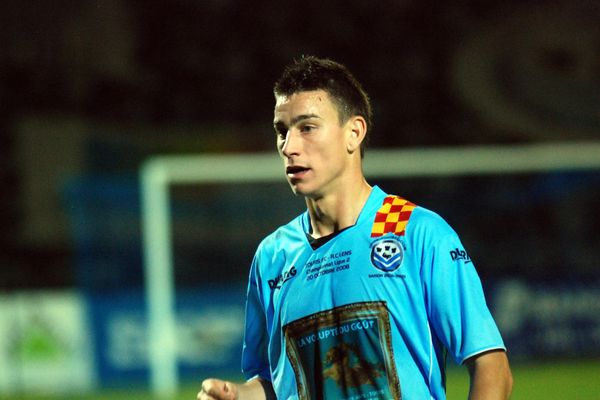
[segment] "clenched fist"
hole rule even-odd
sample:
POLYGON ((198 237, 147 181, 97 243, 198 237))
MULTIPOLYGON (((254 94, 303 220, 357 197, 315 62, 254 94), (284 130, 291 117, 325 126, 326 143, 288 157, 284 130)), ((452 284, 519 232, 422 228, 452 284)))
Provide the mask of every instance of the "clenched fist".
POLYGON ((238 400, 238 390, 237 385, 231 382, 213 378, 210 378, 203 381, 202 384, 201 389, 197 396, 197 400, 238 400))

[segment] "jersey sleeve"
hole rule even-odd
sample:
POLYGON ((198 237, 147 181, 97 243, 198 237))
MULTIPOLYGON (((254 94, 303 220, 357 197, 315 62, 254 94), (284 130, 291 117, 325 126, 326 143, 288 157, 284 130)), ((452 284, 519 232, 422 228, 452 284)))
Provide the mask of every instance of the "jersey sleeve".
POLYGON ((261 287, 258 272, 259 257, 257 253, 254 258, 250 270, 246 304, 245 323, 244 340, 242 352, 242 371, 245 377, 248 379, 258 376, 266 380, 271 381, 271 377, 268 358, 268 337, 266 326, 267 326, 265 312, 261 298, 261 287))
POLYGON ((429 319, 435 334, 457 363, 461 364, 468 358, 489 350, 505 349, 500 333, 487 305, 481 282, 473 263, 463 246, 458 236, 442 218, 435 216, 428 233, 423 233, 422 238, 427 242, 422 244, 425 251, 422 264, 429 319))

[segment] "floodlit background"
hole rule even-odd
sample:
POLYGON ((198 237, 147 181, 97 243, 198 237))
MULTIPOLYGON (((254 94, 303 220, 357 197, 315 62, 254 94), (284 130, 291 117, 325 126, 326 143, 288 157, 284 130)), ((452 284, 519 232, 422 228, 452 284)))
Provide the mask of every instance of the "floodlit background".
MULTIPOLYGON (((600 138, 600 1, 583 1, 307 1, 157 0, 37 1, 0 2, 0 238, 0 398, 46 395, 61 398, 132 398, 146 396, 149 385, 146 316, 141 239, 139 169, 143 161, 154 155, 226 154, 274 151, 272 84, 286 64, 305 53, 332 58, 346 64, 368 90, 376 113, 369 140, 372 148, 398 148, 592 141, 600 138)), ((483 279, 489 303, 508 344, 515 371, 515 399, 595 399, 600 393, 600 305, 600 170, 589 170, 438 178, 385 179, 371 182, 442 214, 459 233, 483 279)), ((177 314, 178 357, 182 398, 193 398, 198 381, 210 374, 238 377, 246 274, 254 249, 263 236, 301 211, 303 202, 292 197, 282 175, 281 183, 226 185, 177 185, 171 189, 177 314)), ((448 397, 465 398, 466 376, 451 368, 448 397)))

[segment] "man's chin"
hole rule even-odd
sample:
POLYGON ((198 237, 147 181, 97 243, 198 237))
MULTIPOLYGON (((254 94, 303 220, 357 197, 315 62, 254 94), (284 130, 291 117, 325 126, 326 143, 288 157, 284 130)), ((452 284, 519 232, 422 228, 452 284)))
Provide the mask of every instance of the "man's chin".
POLYGON ((293 193, 297 196, 310 197, 311 191, 299 184, 295 184, 290 182, 290 187, 293 193))
POLYGON ((300 188, 296 186, 290 186, 292 187, 292 191, 296 197, 304 197, 305 199, 309 199, 316 200, 322 197, 319 192, 312 190, 308 190, 305 188, 300 188))
POLYGON ((290 185, 292 191, 295 196, 305 196, 305 192, 304 192, 297 187, 293 185, 290 185))

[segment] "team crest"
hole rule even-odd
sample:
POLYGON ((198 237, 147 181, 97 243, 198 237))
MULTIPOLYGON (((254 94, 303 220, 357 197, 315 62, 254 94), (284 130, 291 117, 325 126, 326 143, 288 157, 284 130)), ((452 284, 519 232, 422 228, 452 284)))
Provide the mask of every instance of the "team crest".
POLYGON ((393 236, 387 236, 374 242, 371 246, 371 263, 378 269, 385 272, 392 272, 399 268, 402 263, 404 255, 402 244, 398 239, 393 236))

